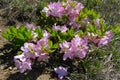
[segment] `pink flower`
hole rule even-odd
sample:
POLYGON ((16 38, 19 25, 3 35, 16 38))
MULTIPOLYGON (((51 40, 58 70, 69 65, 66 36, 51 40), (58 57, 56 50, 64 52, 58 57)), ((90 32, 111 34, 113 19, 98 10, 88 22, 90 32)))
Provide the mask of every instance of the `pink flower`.
POLYGON ((45 60, 49 58, 49 54, 40 52, 37 52, 38 57, 38 61, 40 61, 45 60))
POLYGON ((56 31, 61 31, 62 33, 67 31, 69 29, 65 26, 67 25, 59 26, 60 25, 57 26, 55 25, 51 28, 56 31))
POLYGON ((106 35, 102 37, 99 42, 98 45, 100 47, 103 45, 107 45, 110 41, 113 35, 112 31, 110 31, 112 30, 108 31, 104 34, 106 35))
POLYGON ((44 7, 42 11, 43 12, 45 12, 47 17, 50 15, 50 9, 46 7, 44 7))
POLYGON ((112 30, 108 31, 104 34, 110 38, 114 37, 113 36, 113 32, 111 31, 112 30))
POLYGON ((32 43, 24 43, 24 46, 21 47, 22 52, 23 50, 23 54, 26 58, 30 58, 35 59, 36 58, 35 49, 34 51, 35 45, 32 43))
POLYGON ((72 50, 71 47, 71 43, 69 42, 64 41, 64 42, 60 44, 61 52, 61 53, 64 52, 63 59, 64 60, 66 60, 68 58, 73 59, 73 54, 71 50, 72 50))
POLYGON ((38 61, 42 60, 42 59, 47 59, 49 55, 48 55, 48 52, 46 52, 50 49, 48 43, 47 44, 46 43, 44 44, 44 43, 43 44, 40 43, 41 44, 37 43, 35 50, 38 58, 38 61), (42 58, 40 59, 40 58, 42 58), (45 45, 46 44, 46 45, 45 45))
POLYGON ((31 66, 31 61, 29 60, 27 60, 23 62, 19 60, 14 59, 16 60, 14 60, 15 64, 15 65, 20 71, 22 73, 27 70, 31 70, 32 69, 31 66))
POLYGON ((78 15, 81 9, 82 10, 84 7, 82 3, 79 3, 75 1, 68 0, 66 3, 66 8, 65 8, 69 16, 70 15, 73 14, 71 15, 75 14, 75 16, 79 16, 78 15), (76 6, 71 6, 74 4, 76 6))
POLYGON ((35 45, 32 43, 25 43, 23 47, 21 47, 21 50, 24 52, 20 55, 14 56, 14 59, 15 65, 20 71, 22 73, 27 70, 31 70, 32 69, 31 66, 31 60, 29 59, 35 59, 36 57, 36 55, 34 53, 34 49, 35 45))
POLYGON ((33 48, 34 50, 35 45, 32 43, 27 43, 27 42, 23 44, 25 45, 21 47, 21 50, 24 52, 32 52, 33 48))
POLYGON ((82 21, 87 27, 89 24, 90 23, 88 18, 87 17, 83 19, 82 20, 82 21))
POLYGON ((81 11, 84 7, 82 4, 75 1, 70 1, 72 0, 68 1, 67 1, 65 10, 66 10, 67 15, 69 16, 69 20, 68 23, 69 25, 73 25, 75 27, 80 28, 82 26, 76 22, 76 19, 79 15, 80 9, 81 11), (74 4, 76 6, 71 6, 74 4))
POLYGON ((79 28, 81 27, 81 24, 79 24, 76 22, 74 22, 73 25, 74 27, 79 28))
POLYGON ((76 12, 78 12, 79 14, 80 10, 82 10, 84 7, 82 3, 77 3, 76 7, 75 5, 76 12))
POLYGON ((63 79, 64 76, 68 75, 67 68, 65 68, 61 66, 57 67, 59 68, 54 68, 55 71, 58 75, 59 79, 63 79))
POLYGON ((62 50, 65 51, 70 48, 70 42, 68 42, 64 41, 64 42, 60 44, 60 48, 64 49, 62 50))
POLYGON ((70 15, 71 14, 72 6, 71 7, 70 2, 67 2, 66 5, 65 10, 68 15, 70 15))
POLYGON ((37 44, 36 44, 34 49, 36 53, 38 60, 39 61, 44 60, 49 58, 48 50, 49 51, 50 50, 50 46, 48 45, 48 41, 50 36, 48 32, 47 34, 47 31, 44 31, 43 39, 42 37, 38 42, 37 40, 37 44))
POLYGON ((83 39, 81 38, 77 35, 76 34, 75 38, 72 39, 71 42, 66 42, 66 41, 60 44, 61 52, 64 52, 63 59, 64 60, 68 59, 66 58, 72 59, 78 57, 82 59, 83 57, 84 59, 87 53, 88 48, 87 44, 88 45, 87 39, 83 39))
POLYGON ((90 40, 91 41, 95 44, 98 44, 100 40, 99 36, 98 35, 98 34, 93 33, 89 33, 88 31, 87 36, 90 40))
POLYGON ((53 25, 52 28, 53 30, 58 31, 60 30, 60 26, 53 25))
POLYGON ((77 35, 76 34, 75 39, 74 37, 71 41, 71 46, 74 51, 73 50, 74 54, 75 57, 84 58, 86 55, 88 48, 87 43, 88 45, 87 40, 85 40, 81 38, 77 35))
POLYGON ((65 24, 63 27, 62 25, 60 31, 62 32, 66 32, 68 29, 65 24))
POLYGON ((47 39, 51 36, 50 35, 45 29, 44 31, 43 38, 47 39))
POLYGON ((33 41, 36 42, 37 40, 38 34, 36 32, 32 31, 33 37, 33 41))
POLYGON ((39 26, 37 26, 33 24, 26 23, 26 27, 29 29, 33 29, 33 30, 38 27, 39 26))
POLYGON ((23 62, 26 60, 26 56, 25 58, 24 54, 19 55, 15 56, 14 55, 14 60, 18 60, 18 59, 23 62))
POLYGON ((27 70, 31 70, 32 68, 31 67, 31 63, 30 59, 28 59, 22 54, 20 55, 18 55, 14 57, 15 66, 19 69, 21 73, 22 73, 27 70))
POLYGON ((61 2, 53 2, 55 3, 50 3, 48 6, 48 8, 45 7, 43 10, 43 13, 44 11, 47 15, 47 16, 51 15, 55 17, 62 17, 65 13, 64 7, 63 7, 61 2))
POLYGON ((99 27, 100 29, 100 19, 96 19, 94 23, 98 29, 99 27))
POLYGON ((35 45, 35 49, 42 50, 43 48, 48 49, 50 48, 48 44, 48 39, 44 38, 43 38, 38 41, 37 42, 36 47, 35 45))
POLYGON ((41 39, 40 39, 37 43, 35 47, 36 54, 39 62, 40 61, 50 58, 49 57, 48 52, 47 52, 50 48, 48 44, 48 39, 44 38, 43 38, 41 39))

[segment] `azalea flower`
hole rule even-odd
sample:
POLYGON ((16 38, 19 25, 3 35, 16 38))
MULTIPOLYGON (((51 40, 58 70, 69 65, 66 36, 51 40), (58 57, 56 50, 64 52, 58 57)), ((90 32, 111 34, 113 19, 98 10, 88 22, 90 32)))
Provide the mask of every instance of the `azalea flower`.
POLYGON ((22 52, 23 50, 23 54, 26 58, 30 58, 35 59, 36 57, 35 50, 34 52, 35 45, 32 43, 24 43, 24 46, 21 47, 22 52))
POLYGON ((87 40, 81 38, 77 35, 76 34, 75 39, 74 37, 71 41, 71 46, 73 50, 74 54, 75 57, 84 58, 85 58, 88 48, 87 44, 88 46, 88 44, 87 40))
POLYGON ((14 61, 19 59, 20 61, 24 62, 26 60, 26 56, 25 58, 24 54, 19 55, 15 56, 14 57, 14 61))
POLYGON ((58 25, 59 26, 53 25, 52 28, 53 30, 58 31, 60 30, 60 26, 58 25))
POLYGON ((86 39, 84 39, 80 38, 77 34, 75 37, 75 38, 72 39, 71 42, 68 42, 64 41, 64 42, 60 44, 61 52, 63 52, 64 53, 63 58, 63 60, 66 60, 67 58, 72 59, 78 57, 82 59, 85 58, 86 54, 87 54, 88 46, 87 47, 88 43, 86 39))
POLYGON ((32 52, 32 48, 33 50, 35 46, 33 43, 27 43, 27 42, 23 44, 25 45, 21 47, 21 50, 24 52, 32 52))
POLYGON ((79 3, 75 1, 73 1, 69 0, 71 1, 67 1, 65 11, 66 9, 67 16, 68 14, 69 18, 68 24, 70 25, 74 25, 72 26, 79 28, 82 26, 76 22, 76 19, 79 15, 80 10, 81 10, 85 7, 81 4, 83 3, 79 3), (72 4, 75 4, 77 6, 72 6, 72 4))
POLYGON ((76 7, 75 5, 76 12, 78 12, 79 14, 80 10, 82 10, 84 8, 83 4, 79 2, 78 4, 78 1, 76 7))
POLYGON ((22 54, 20 55, 18 55, 14 57, 15 66, 19 69, 21 73, 22 73, 27 70, 31 70, 32 68, 31 67, 31 63, 30 59, 28 59, 22 54))
POLYGON ((37 40, 37 44, 36 44, 34 49, 38 59, 38 61, 44 60, 49 58, 48 51, 49 49, 50 51, 50 45, 49 47, 48 42, 50 35, 47 31, 44 31, 43 38, 41 38, 38 42, 37 40))
POLYGON ((61 26, 60 30, 61 32, 65 32, 69 29, 66 27, 66 25, 62 26, 61 26))
POLYGON ((61 33, 65 32, 69 29, 65 26, 67 25, 59 26, 60 25, 57 26, 55 25, 51 28, 56 31, 61 31, 61 33))
POLYGON ((49 58, 49 54, 40 52, 37 52, 38 58, 38 59, 36 60, 41 61, 45 60, 49 58))
POLYGON ((26 23, 26 27, 29 29, 31 29, 35 30, 35 28, 39 27, 33 24, 26 23))
POLYGON ((44 7, 42 11, 43 12, 45 12, 47 17, 50 15, 50 9, 48 7, 44 7))
POLYGON ((50 36, 50 35, 45 29, 44 31, 43 38, 44 38, 48 39, 50 36))
POLYGON ((50 3, 47 8, 46 6, 42 11, 46 13, 46 16, 51 16, 49 15, 56 17, 60 17, 61 18, 65 13, 64 7, 63 7, 61 2, 53 2, 55 3, 50 3))
POLYGON ((67 68, 62 67, 62 66, 57 67, 59 68, 54 68, 55 72, 58 74, 58 78, 61 79, 63 79, 64 76, 68 75, 67 68))
POLYGON ((66 41, 64 41, 64 42, 60 44, 61 52, 61 53, 64 52, 63 59, 64 60, 66 60, 68 58, 73 59, 73 55, 74 56, 72 52, 71 43, 66 41))
POLYGON ((32 31, 33 37, 33 41, 36 42, 37 40, 38 34, 36 32, 32 31))
POLYGON ((100 47, 103 45, 107 45, 109 43, 107 42, 111 42, 110 41, 113 36, 113 34, 111 30, 109 31, 108 31, 104 34, 106 35, 102 37, 99 42, 98 45, 100 47))
POLYGON ((100 19, 96 19, 94 23, 98 29, 99 27, 100 29, 100 19))
POLYGON ((94 44, 98 44, 100 40, 99 36, 97 35, 99 34, 91 33, 88 32, 87 34, 88 40, 89 38, 91 42, 92 41, 94 44))

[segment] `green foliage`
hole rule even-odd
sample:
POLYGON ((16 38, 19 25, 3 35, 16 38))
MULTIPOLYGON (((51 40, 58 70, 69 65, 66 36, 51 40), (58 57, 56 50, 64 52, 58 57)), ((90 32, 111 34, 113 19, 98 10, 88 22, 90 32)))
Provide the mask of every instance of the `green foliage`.
POLYGON ((43 35, 43 30, 39 28, 35 29, 35 31, 38 35, 38 37, 36 38, 40 39, 43 35))
POLYGON ((119 20, 120 15, 119 14, 120 10, 120 6, 118 5, 120 5, 120 1, 118 0, 76 0, 82 2, 85 6, 86 8, 90 9, 94 9, 95 11, 100 13, 101 17, 105 19, 106 22, 110 25, 115 25, 120 22, 120 18, 119 20))
POLYGON ((8 40, 16 46, 20 47, 22 45, 27 41, 32 40, 30 39, 34 39, 33 38, 32 30, 28 30, 25 26, 20 26, 20 28, 17 28, 13 26, 12 26, 5 31, 7 32, 3 32, 2 36, 8 40))
POLYGON ((52 42, 53 41, 56 43, 60 43, 66 40, 66 41, 70 41, 75 35, 76 34, 72 28, 70 30, 69 28, 67 32, 64 32, 56 31, 50 28, 47 28, 47 30, 50 34, 52 42))
POLYGON ((93 10, 89 10, 85 9, 85 12, 90 19, 90 20, 94 20, 95 19, 100 18, 100 14, 97 13, 93 10))

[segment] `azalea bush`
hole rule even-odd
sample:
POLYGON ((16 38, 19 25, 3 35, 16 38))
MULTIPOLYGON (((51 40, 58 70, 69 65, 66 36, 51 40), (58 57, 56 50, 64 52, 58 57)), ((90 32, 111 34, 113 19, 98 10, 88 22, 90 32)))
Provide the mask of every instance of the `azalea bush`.
MULTIPOLYGON (((58 76, 58 78, 62 79, 64 78, 79 79, 81 78, 86 79, 85 75, 86 77, 90 79, 91 77, 91 80, 96 73, 97 70, 98 72, 103 69, 103 60, 107 58, 106 56, 112 54, 118 57, 117 52, 116 50, 116 53, 110 53, 106 51, 108 46, 112 46, 118 39, 120 33, 120 29, 119 26, 111 26, 106 23, 104 19, 100 17, 99 13, 98 13, 93 10, 92 10, 85 8, 83 4, 79 2, 70 0, 64 0, 61 2, 52 2, 48 4, 45 4, 45 6, 40 12, 39 20, 34 24, 27 23, 24 25, 19 26, 15 27, 14 26, 10 27, 5 31, 7 32, 3 32, 3 37, 10 41, 15 47, 15 49, 19 51, 18 52, 14 58, 15 66, 19 69, 21 73, 24 73, 25 71, 32 70, 32 64, 33 66, 36 62, 36 61, 40 63, 40 64, 44 63, 49 67, 50 71, 55 71, 55 72, 58 76)), ((118 58, 115 57, 116 61, 118 58)))

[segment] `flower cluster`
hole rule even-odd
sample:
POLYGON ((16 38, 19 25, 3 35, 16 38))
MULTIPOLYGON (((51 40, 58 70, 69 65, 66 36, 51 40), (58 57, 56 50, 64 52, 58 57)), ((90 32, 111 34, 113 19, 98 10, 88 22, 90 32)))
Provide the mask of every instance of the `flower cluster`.
POLYGON ((39 41, 38 40, 36 45, 32 43, 24 43, 24 46, 21 47, 21 50, 24 52, 20 55, 18 55, 14 57, 15 66, 19 69, 21 73, 22 73, 27 70, 31 70, 32 68, 31 69, 32 61, 33 60, 37 58, 38 61, 41 61, 49 58, 49 55, 47 51, 48 50, 50 49, 49 44, 48 46, 49 33, 48 34, 45 30, 43 37, 43 39, 42 37, 39 41))
POLYGON ((47 13, 46 14, 46 16, 51 16, 49 15, 56 17, 62 17, 65 13, 64 7, 63 7, 61 2, 53 2, 55 3, 50 3, 47 8, 46 6, 43 10, 43 12, 47 13))
POLYGON ((69 0, 66 2, 58 2, 50 3, 47 8, 46 6, 42 11, 46 13, 46 16, 50 16, 51 15, 52 16, 61 18, 65 16, 68 16, 68 22, 66 22, 70 25, 72 25, 78 28, 82 27, 76 22, 76 18, 79 16, 79 12, 84 8, 83 4, 79 2, 69 0))
POLYGON ((100 38, 98 34, 92 33, 88 33, 88 36, 87 36, 90 40, 91 41, 99 47, 104 46, 102 45, 107 45, 110 41, 113 36, 113 34, 111 30, 110 31, 106 31, 104 36, 103 36, 100 38))
POLYGON ((64 53, 63 60, 66 60, 68 58, 72 59, 76 57, 78 57, 82 59, 83 58, 85 58, 88 48, 87 44, 88 46, 87 38, 86 40, 81 38, 77 35, 76 34, 75 38, 72 39, 71 42, 68 42, 64 41, 64 42, 60 44, 61 52, 63 52, 64 53))

